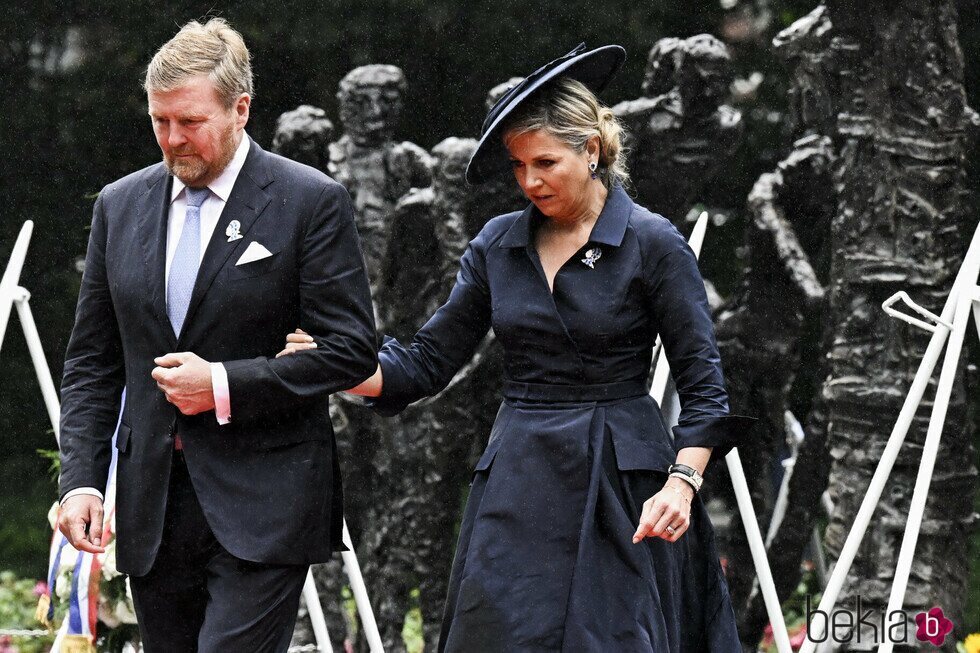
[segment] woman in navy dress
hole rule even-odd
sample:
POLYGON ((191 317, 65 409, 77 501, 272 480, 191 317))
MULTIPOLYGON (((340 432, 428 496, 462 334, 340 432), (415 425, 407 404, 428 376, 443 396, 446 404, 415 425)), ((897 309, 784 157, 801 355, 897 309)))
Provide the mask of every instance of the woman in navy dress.
MULTIPOLYGON (((351 392, 368 396, 377 411, 391 415, 447 386, 492 326, 505 354, 504 396, 486 450, 476 466, 453 565, 439 649, 464 653, 491 651, 699 652, 740 651, 734 615, 707 514, 691 480, 667 472, 675 461, 701 471, 732 448, 748 421, 729 413, 708 303, 695 256, 680 233, 666 219, 634 203, 621 186, 628 177, 621 161, 620 128, 611 111, 594 98, 623 62, 624 51, 616 45, 585 52, 581 47, 535 72, 498 102, 485 121, 483 138, 470 163, 466 179, 478 183, 507 161, 531 204, 526 210, 492 218, 466 249, 451 296, 416 335, 410 347, 386 337, 377 374, 351 392), (672 441, 646 385, 657 334, 662 338, 682 407, 672 441)), ((287 339, 290 352, 315 345, 298 332, 287 339)))

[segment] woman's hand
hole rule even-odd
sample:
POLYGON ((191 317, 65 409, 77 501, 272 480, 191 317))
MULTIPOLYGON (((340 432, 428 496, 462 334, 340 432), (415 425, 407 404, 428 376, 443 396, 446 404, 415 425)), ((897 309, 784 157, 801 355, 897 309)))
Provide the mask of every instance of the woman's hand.
POLYGON ((317 346, 312 337, 307 334, 301 329, 297 328, 295 332, 287 335, 285 349, 276 354, 276 358, 294 353, 301 350, 316 348, 317 346))
MULTIPOLYGON (((297 328, 295 332, 287 334, 285 349, 276 354, 276 358, 295 353, 302 350, 316 348, 317 346, 313 338, 301 329, 297 328)), ((374 374, 358 385, 345 392, 354 395, 372 397, 380 396, 384 384, 380 364, 374 374)))
POLYGON ((636 544, 646 537, 660 537, 669 542, 676 542, 688 529, 690 523, 691 503, 695 490, 683 480, 671 476, 666 482, 663 489, 644 503, 639 525, 633 537, 633 543, 636 544))

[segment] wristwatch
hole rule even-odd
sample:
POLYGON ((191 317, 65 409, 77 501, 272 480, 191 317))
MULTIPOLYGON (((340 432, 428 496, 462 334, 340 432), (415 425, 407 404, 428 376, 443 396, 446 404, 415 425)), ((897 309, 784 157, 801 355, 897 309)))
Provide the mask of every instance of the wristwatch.
POLYGON ((668 475, 673 475, 677 474, 685 477, 691 481, 696 491, 699 491, 704 481, 703 476, 695 469, 687 465, 674 463, 668 467, 668 475))

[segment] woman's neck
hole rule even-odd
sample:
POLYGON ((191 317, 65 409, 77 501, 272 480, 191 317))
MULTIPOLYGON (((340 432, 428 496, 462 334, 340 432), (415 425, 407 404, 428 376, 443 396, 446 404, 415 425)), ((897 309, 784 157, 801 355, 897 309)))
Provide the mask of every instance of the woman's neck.
POLYGON ((603 209, 608 193, 603 184, 597 184, 597 188, 591 192, 581 208, 568 216, 546 216, 547 220, 542 224, 549 230, 555 232, 576 232, 583 229, 591 229, 603 209))

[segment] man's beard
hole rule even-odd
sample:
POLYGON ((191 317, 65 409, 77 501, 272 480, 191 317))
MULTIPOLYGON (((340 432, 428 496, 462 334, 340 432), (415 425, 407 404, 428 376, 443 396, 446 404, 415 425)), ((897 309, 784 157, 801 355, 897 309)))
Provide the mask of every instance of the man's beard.
POLYGON ((233 158, 237 149, 234 126, 229 126, 229 128, 221 138, 220 157, 209 165, 197 156, 187 157, 169 157, 165 152, 164 157, 164 163, 168 171, 187 186, 196 187, 205 186, 217 178, 233 158))

